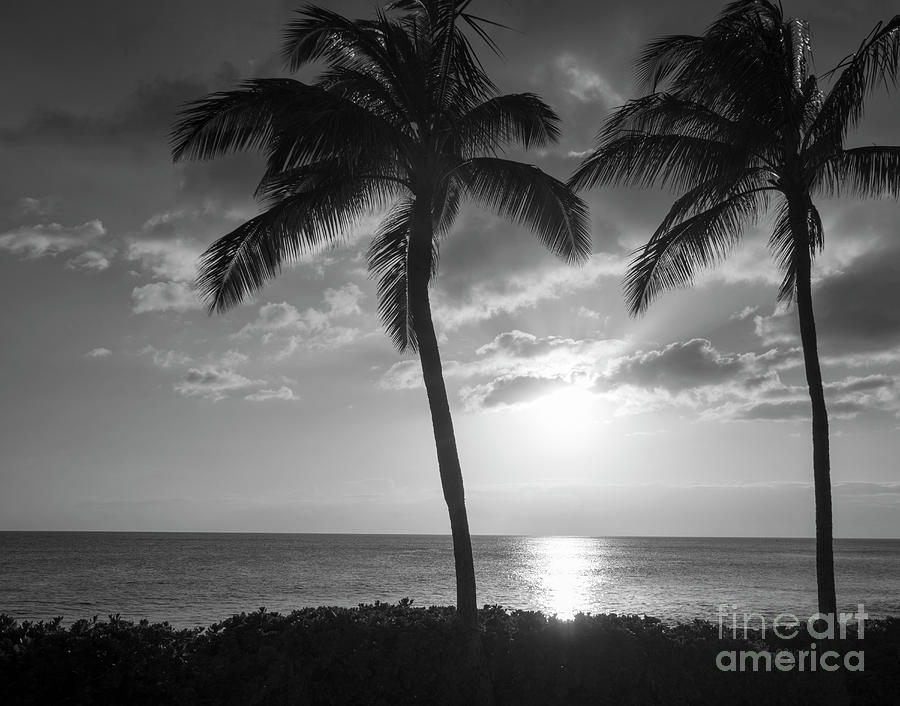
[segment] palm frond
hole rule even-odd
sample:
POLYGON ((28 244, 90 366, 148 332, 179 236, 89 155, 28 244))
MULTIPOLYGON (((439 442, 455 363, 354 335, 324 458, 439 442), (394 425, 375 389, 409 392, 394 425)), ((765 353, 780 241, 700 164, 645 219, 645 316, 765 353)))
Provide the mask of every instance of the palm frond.
POLYGON ((399 174, 384 174, 377 171, 380 167, 391 166, 376 164, 355 164, 351 172, 346 162, 338 159, 330 159, 282 171, 271 169, 266 171, 254 193, 254 197, 273 205, 287 198, 325 187, 342 179, 355 180, 365 185, 370 203, 377 209, 396 200, 400 192, 408 188, 408 182, 399 174))
POLYGON ((390 124, 399 127, 413 119, 393 83, 387 81, 370 71, 362 71, 345 67, 331 67, 319 77, 317 84, 327 91, 337 94, 375 114, 390 124))
POLYGON ((738 147, 718 140, 682 135, 631 132, 603 144, 582 160, 569 182, 577 190, 601 185, 650 186, 668 187, 675 190, 684 190, 715 179, 729 180, 747 166, 746 153, 738 147))
POLYGON ((826 75, 841 71, 833 86, 823 101, 821 109, 806 137, 806 144, 825 139, 832 141, 837 147, 841 145, 849 129, 857 125, 864 113, 865 99, 870 91, 881 83, 887 90, 896 86, 900 69, 900 15, 896 15, 886 24, 879 23, 866 38, 854 54, 847 57, 826 75))
POLYGON ((296 71, 306 64, 318 60, 323 60, 333 66, 354 67, 367 62, 378 64, 383 61, 384 55, 374 23, 360 20, 352 20, 323 7, 308 5, 296 12, 296 17, 286 25, 281 53, 284 66, 291 71, 296 71))
MULTIPOLYGON (((776 300, 784 304, 791 304, 796 293, 797 278, 797 251, 798 235, 794 233, 789 202, 784 198, 779 205, 774 228, 768 244, 771 251, 783 276, 776 300)), ((805 211, 807 246, 811 259, 824 247, 824 230, 819 211, 809 202, 805 211)))
POLYGON ((627 305, 632 315, 643 313, 649 305, 662 291, 687 285, 692 282, 698 267, 709 267, 724 258, 738 241, 745 227, 755 222, 763 202, 760 193, 754 191, 733 195, 710 208, 686 219, 667 229, 658 229, 643 248, 637 251, 629 266, 624 285, 627 305))
POLYGON ((757 133, 761 130, 760 126, 747 123, 741 123, 715 112, 706 105, 682 96, 665 92, 658 92, 650 95, 630 100, 624 105, 614 110, 597 135, 598 142, 614 139, 623 133, 674 134, 728 141, 743 139, 748 132, 757 133))
POLYGON ((503 217, 531 228, 550 251, 568 262, 585 261, 591 254, 590 222, 587 206, 568 186, 533 166, 510 160, 491 157, 469 159, 460 165, 456 172, 460 177, 467 193, 474 199, 503 217))
POLYGON ((651 41, 641 52, 635 64, 635 70, 638 88, 645 92, 654 93, 683 65, 687 63, 696 56, 703 41, 703 37, 688 35, 670 35, 651 41))
POLYGON ((241 88, 232 91, 218 92, 187 104, 180 112, 169 137, 174 161, 185 159, 198 160, 216 158, 229 152, 245 149, 258 149, 264 147, 272 137, 273 121, 282 116, 286 119, 305 104, 319 90, 292 79, 254 79, 243 83, 241 88))
POLYGON ((638 58, 636 72, 639 84, 645 89, 654 92, 666 85, 671 92, 697 100, 720 113, 735 116, 749 113, 764 116, 765 108, 784 101, 789 94, 790 83, 782 81, 781 72, 783 45, 780 33, 782 18, 779 6, 765 0, 741 0, 728 5, 702 36, 678 35, 664 37, 649 44, 638 58))
POLYGON ((485 153, 494 153, 505 144, 516 143, 526 148, 541 147, 557 141, 559 137, 559 116, 535 94, 525 93, 493 97, 481 103, 448 126, 446 139, 448 148, 465 156, 473 156, 485 153))
POLYGON ((398 152, 403 153, 409 149, 410 139, 403 131, 366 107, 357 104, 333 92, 317 89, 299 109, 289 114, 280 114, 272 121, 271 136, 267 146, 267 166, 270 171, 285 171, 295 167, 330 159, 337 159, 359 165, 376 163, 384 160, 393 161, 398 152))
POLYGON ((247 82, 238 90, 212 94, 185 107, 172 131, 171 140, 173 159, 208 159, 221 156, 229 152, 247 149, 265 149, 269 154, 269 169, 283 170, 309 162, 314 162, 335 157, 372 159, 374 153, 405 147, 406 137, 383 118, 337 94, 290 79, 255 79, 247 82))
POLYGON ((768 172, 762 169, 752 168, 745 170, 734 179, 726 180, 716 178, 698 185, 677 199, 657 229, 653 237, 658 237, 689 218, 712 208, 738 194, 758 194, 760 199, 760 210, 764 213, 768 204, 768 192, 777 190, 768 184, 768 172))
POLYGON ((433 225, 435 236, 442 237, 448 235, 458 214, 462 195, 458 179, 446 179, 440 184, 434 197, 433 218, 433 225))
POLYGON ((462 30, 462 26, 468 26, 494 53, 499 53, 499 48, 484 25, 495 26, 499 25, 466 12, 471 0, 398 0, 390 4, 389 8, 408 12, 407 21, 416 28, 417 36, 427 37, 433 49, 429 70, 430 74, 438 79, 434 96, 434 105, 442 110, 447 110, 464 100, 469 108, 496 91, 496 87, 487 75, 471 43, 462 30))
MULTIPOLYGON (((401 352, 418 350, 411 303, 408 250, 415 201, 410 198, 399 201, 381 224, 367 252, 367 260, 370 276, 377 279, 378 315, 396 349, 401 352)), ((437 271, 438 258, 437 243, 433 242, 429 279, 433 278, 437 271)))
POLYGON ((900 146, 868 146, 845 150, 821 166, 812 185, 819 192, 826 196, 849 196, 855 198, 900 198, 900 146))
POLYGON ((305 253, 334 242, 349 231, 371 204, 371 197, 366 184, 345 177, 321 181, 311 190, 289 196, 214 242, 201 256, 197 285, 202 298, 207 302, 210 313, 224 311, 240 303, 245 297, 259 289, 280 272, 283 265, 295 260, 305 253))

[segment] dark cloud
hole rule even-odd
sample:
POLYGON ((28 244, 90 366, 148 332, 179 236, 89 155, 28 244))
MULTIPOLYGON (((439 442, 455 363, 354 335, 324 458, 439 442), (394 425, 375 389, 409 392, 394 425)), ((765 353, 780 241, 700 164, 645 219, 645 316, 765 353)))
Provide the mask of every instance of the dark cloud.
POLYGON ((462 392, 463 399, 470 407, 493 408, 508 406, 529 402, 556 391, 570 386, 564 379, 527 376, 498 378, 486 384, 467 389, 462 392))
MULTIPOLYGON (((820 355, 838 355, 847 353, 884 351, 900 344, 900 309, 892 303, 900 300, 900 248, 893 246, 874 249, 853 260, 842 270, 830 275, 813 287, 813 297, 817 334, 820 345, 820 355)), ((770 316, 755 316, 756 331, 763 340, 774 343, 799 342, 799 327, 796 310, 791 310, 770 316)))
POLYGON ((240 153, 221 159, 199 162, 187 162, 179 165, 179 198, 191 202, 209 198, 227 204, 240 204, 251 207, 255 210, 262 210, 262 207, 253 202, 252 195, 264 172, 265 161, 263 156, 255 153, 240 153))
POLYGON ((18 126, 0 129, 0 143, 21 143, 25 141, 58 142, 68 146, 89 148, 123 146, 139 148, 141 138, 157 141, 166 146, 168 133, 179 110, 185 103, 194 100, 211 91, 232 86, 239 76, 231 64, 224 64, 209 81, 185 78, 172 80, 160 77, 138 84, 132 94, 125 99, 117 110, 107 115, 82 114, 56 108, 38 107, 24 123, 18 126))
POLYGON ((603 384, 629 384, 651 389, 660 388, 673 392, 710 385, 720 384, 747 370, 747 365, 739 356, 724 354, 713 347, 709 340, 697 338, 686 342, 675 342, 662 349, 636 353, 618 360, 609 375, 603 380, 603 384))
POLYGON ((846 270, 828 278, 820 284, 813 294, 822 340, 845 349, 855 350, 864 349, 877 350, 900 344, 900 308, 894 304, 900 300, 900 248, 873 251, 852 262, 846 270))
MULTIPOLYGON (((872 375, 864 377, 851 377, 825 385, 828 413, 831 418, 852 418, 864 412, 883 412, 896 413, 899 404, 895 379, 886 375, 872 375)), ((731 405, 726 416, 736 420, 759 420, 782 421, 805 420, 811 417, 810 401, 805 387, 793 387, 779 386, 768 388, 754 400, 746 404, 731 405), (775 398, 770 401, 763 398, 775 398)))

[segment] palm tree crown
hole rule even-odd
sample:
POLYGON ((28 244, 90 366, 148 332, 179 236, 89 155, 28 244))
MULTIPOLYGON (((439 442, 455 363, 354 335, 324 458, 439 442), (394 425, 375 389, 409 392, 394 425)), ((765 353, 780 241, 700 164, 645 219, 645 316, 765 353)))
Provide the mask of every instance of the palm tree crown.
POLYGON ((283 265, 312 248, 331 243, 350 230, 362 215, 390 208, 372 242, 368 255, 370 272, 377 278, 381 317, 398 350, 416 347, 409 305, 408 244, 416 199, 428 199, 436 238, 426 266, 432 278, 437 268, 437 237, 449 232, 464 196, 511 220, 531 227, 550 250, 568 261, 584 260, 591 251, 586 207, 564 184, 532 166, 502 158, 500 152, 507 143, 536 148, 558 139, 558 117, 534 94, 498 95, 458 25, 462 18, 484 33, 477 19, 464 12, 465 3, 442 0, 396 3, 402 17, 352 21, 321 7, 305 7, 287 28, 282 56, 292 72, 312 61, 323 61, 328 69, 311 85, 292 79, 254 79, 237 90, 212 94, 186 107, 172 133, 174 159, 209 159, 239 149, 262 149, 268 165, 255 194, 266 203, 266 210, 215 242, 203 256, 199 283, 212 311, 228 309, 276 275, 283 265))
POLYGON ((828 74, 837 76, 827 94, 821 91, 816 77, 808 72, 811 49, 808 25, 800 19, 784 20, 780 5, 764 0, 740 0, 729 5, 704 36, 670 36, 649 44, 638 60, 638 77, 651 94, 628 102, 608 119, 598 137, 598 148, 584 159, 570 182, 577 187, 612 184, 668 186, 681 194, 648 242, 633 259, 625 284, 628 303, 632 313, 641 313, 662 290, 690 284, 698 266, 708 266, 727 254, 747 227, 757 222, 776 197, 777 216, 769 243, 785 276, 778 297, 788 301, 794 296, 798 245, 791 232, 788 200, 799 200, 810 235, 803 244, 813 256, 825 242, 821 220, 810 196, 897 197, 900 193, 900 147, 877 146, 845 148, 846 133, 862 119, 866 95, 878 85, 895 86, 900 56, 900 15, 875 28, 855 51, 828 74))
POLYGON ((836 76, 828 93, 821 92, 816 77, 809 72, 811 49, 809 28, 803 20, 785 20, 780 5, 767 0, 739 0, 728 5, 703 36, 670 36, 649 44, 638 60, 638 75, 650 94, 629 102, 610 117, 599 134, 597 150, 584 159, 569 183, 577 187, 612 184, 668 186, 681 194, 645 246, 637 251, 625 279, 627 304, 633 314, 641 313, 662 290, 690 284, 698 266, 707 266, 724 257, 740 238, 744 229, 758 221, 774 200, 777 212, 769 244, 783 274, 779 300, 796 300, 805 370, 811 405, 816 525, 818 609, 823 613, 836 613, 828 419, 818 352, 811 291, 811 262, 824 243, 823 225, 812 196, 897 197, 900 193, 900 147, 845 147, 846 134, 862 117, 867 95, 875 86, 895 87, 900 65, 900 15, 877 27, 828 75, 836 76))

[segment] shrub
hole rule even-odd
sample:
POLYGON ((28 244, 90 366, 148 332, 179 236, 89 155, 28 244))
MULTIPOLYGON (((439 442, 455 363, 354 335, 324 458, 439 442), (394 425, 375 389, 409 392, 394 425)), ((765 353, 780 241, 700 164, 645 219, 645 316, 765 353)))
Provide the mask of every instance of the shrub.
MULTIPOLYGON (((380 603, 353 608, 308 608, 284 615, 264 611, 237 615, 203 630, 178 630, 168 624, 131 623, 112 616, 107 620, 80 620, 66 627, 60 620, 20 623, 0 615, 0 704, 379 704, 465 704, 469 678, 465 668, 467 639, 457 628, 452 607, 414 608, 408 600, 396 605, 380 603)), ((719 640, 717 627, 703 621, 671 626, 649 617, 583 614, 568 622, 538 613, 487 606, 481 611, 482 639, 498 705, 618 704, 877 704, 894 702, 900 689, 897 665, 900 654, 900 620, 870 621, 864 638, 852 647, 865 650, 865 673, 771 672, 723 673, 714 664, 719 650, 807 649, 811 638, 802 633, 791 641, 765 640, 751 633, 748 640, 719 640)))

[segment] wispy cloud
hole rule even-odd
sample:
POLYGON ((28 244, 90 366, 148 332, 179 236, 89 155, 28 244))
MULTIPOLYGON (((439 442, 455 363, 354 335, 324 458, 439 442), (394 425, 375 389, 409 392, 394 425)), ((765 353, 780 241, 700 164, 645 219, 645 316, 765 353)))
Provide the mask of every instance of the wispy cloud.
POLYGON ((192 240, 178 238, 173 240, 153 239, 145 239, 130 243, 125 254, 126 259, 136 264, 144 271, 158 278, 172 281, 191 282, 196 278, 198 261, 202 251, 200 244, 192 240))
POLYGON ((556 59, 556 68, 564 78, 567 91, 576 99, 583 102, 601 101, 608 107, 616 106, 624 102, 622 95, 617 92, 606 78, 596 70, 587 67, 571 54, 565 54, 556 59))
POLYGON ((148 356, 155 366, 162 368, 168 368, 188 365, 194 361, 193 357, 183 352, 174 350, 164 350, 148 345, 139 351, 139 355, 148 356))
POLYGON ((596 252, 590 261, 582 267, 576 268, 561 264, 551 266, 505 278, 499 278, 491 282, 482 282, 471 287, 463 300, 450 300, 441 294, 439 284, 435 297, 435 320, 442 329, 449 331, 468 324, 488 320, 502 313, 510 314, 532 307, 545 300, 554 299, 594 286, 603 278, 622 276, 626 264, 620 257, 596 252))
POLYGON ((72 226, 65 226, 58 223, 40 224, 25 226, 0 234, 0 247, 24 258, 37 258, 82 250, 95 245, 106 235, 106 230, 100 220, 91 220, 80 225, 72 226))
POLYGON ((170 311, 183 312, 201 309, 203 306, 196 293, 190 286, 182 282, 172 281, 155 282, 133 288, 132 293, 133 313, 162 312, 170 311))
POLYGON ((189 369, 180 382, 175 384, 175 390, 186 397, 200 397, 215 401, 224 400, 231 392, 240 391, 262 383, 262 381, 250 379, 230 368, 208 365, 189 369))
POLYGON ((275 354, 276 358, 288 357, 300 348, 322 350, 338 348, 355 340, 360 334, 360 329, 335 322, 362 313, 359 304, 365 296, 359 286, 352 282, 338 288, 325 289, 322 308, 311 308, 301 311, 286 302, 264 304, 260 308, 256 319, 243 327, 233 336, 238 339, 258 337, 264 344, 280 345, 280 350, 275 354))
POLYGON ((248 395, 244 398, 249 401, 293 401, 299 399, 291 388, 287 386, 282 386, 277 389, 262 389, 257 392, 248 395))

